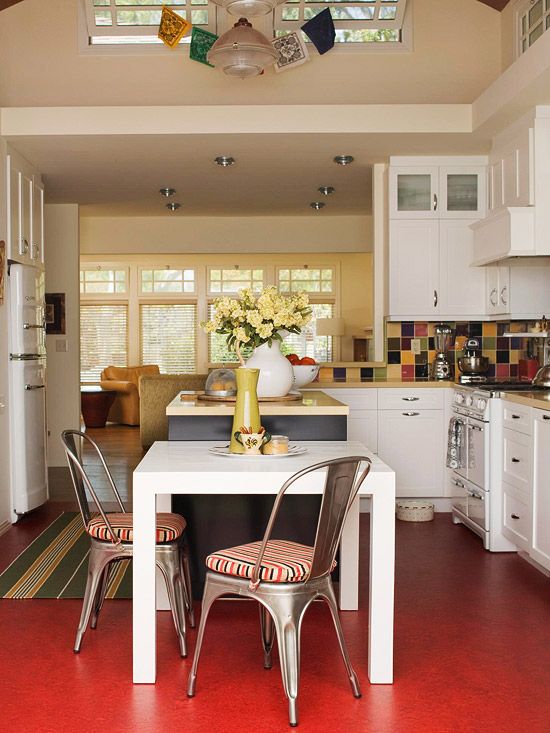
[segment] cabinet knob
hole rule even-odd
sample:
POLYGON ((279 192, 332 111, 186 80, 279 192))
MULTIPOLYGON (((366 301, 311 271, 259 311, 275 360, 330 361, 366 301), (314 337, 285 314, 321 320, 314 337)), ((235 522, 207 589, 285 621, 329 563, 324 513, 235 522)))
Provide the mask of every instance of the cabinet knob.
POLYGON ((510 515, 511 519, 518 520, 516 519, 520 519, 519 515, 518 515, 514 513, 513 513, 510 515))
POLYGON ((514 463, 520 463, 520 459, 516 458, 517 457, 512 457, 511 462, 514 463))

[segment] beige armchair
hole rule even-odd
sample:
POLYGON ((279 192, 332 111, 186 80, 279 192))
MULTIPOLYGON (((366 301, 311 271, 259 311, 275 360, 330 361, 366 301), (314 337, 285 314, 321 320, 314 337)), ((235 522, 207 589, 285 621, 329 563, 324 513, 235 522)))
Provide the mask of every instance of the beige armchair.
POLYGON ((140 404, 140 433, 141 445, 145 448, 149 448, 156 440, 168 440, 168 420, 166 414, 166 406, 181 390, 204 390, 207 374, 188 374, 152 375, 148 374, 140 377, 139 382, 140 404))
POLYGON ((140 412, 138 382, 141 375, 159 375, 159 368, 156 364, 132 367, 122 367, 110 366, 102 371, 100 384, 103 389, 113 390, 117 392, 115 400, 109 412, 108 421, 134 426, 140 424, 140 412))

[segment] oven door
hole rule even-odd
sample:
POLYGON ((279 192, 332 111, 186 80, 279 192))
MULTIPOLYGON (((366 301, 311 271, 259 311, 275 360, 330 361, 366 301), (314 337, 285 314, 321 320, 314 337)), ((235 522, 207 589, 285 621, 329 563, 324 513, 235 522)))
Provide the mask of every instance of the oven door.
POLYGON ((486 531, 489 529, 488 514, 488 505, 486 492, 475 487, 471 486, 466 486, 466 492, 467 514, 468 518, 482 529, 486 531))
POLYGON ((466 429, 466 446, 467 468, 466 478, 472 483, 482 489, 486 489, 485 482, 485 446, 486 424, 481 421, 468 417, 466 429))

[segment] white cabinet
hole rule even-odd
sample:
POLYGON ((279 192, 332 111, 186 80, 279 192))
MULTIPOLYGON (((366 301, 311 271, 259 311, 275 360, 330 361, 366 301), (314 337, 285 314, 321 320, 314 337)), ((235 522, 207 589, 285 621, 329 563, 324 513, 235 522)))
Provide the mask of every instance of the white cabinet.
POLYGON ((550 571, 550 418, 550 411, 533 409, 533 430, 534 453, 533 470, 532 524, 532 535, 529 553, 534 560, 550 571))
POLYGON ((7 162, 8 227, 8 258, 11 260, 40 267, 44 267, 44 226, 43 222, 44 200, 44 194, 39 174, 23 159, 11 150, 6 158, 7 162))
POLYGON ((489 159, 489 210, 494 211, 507 207, 515 207, 532 206, 534 202, 534 134, 532 114, 530 114, 529 119, 525 119, 507 129, 493 140, 493 144, 489 159))
POLYGON ((502 534, 520 549, 528 552, 531 539, 532 467, 531 408, 520 404, 502 401, 502 442, 500 474, 501 478, 501 486, 495 489, 502 491, 502 534))
POLYGON ((438 219, 445 218, 462 219, 477 219, 485 215, 486 207, 486 158, 448 158, 426 157, 417 158, 391 157, 390 161, 389 198, 391 219, 438 219))
POLYGON ((348 439, 358 441, 362 443, 373 452, 377 454, 378 446, 378 415, 377 411, 378 393, 377 388, 366 388, 364 389, 351 389, 323 390, 335 399, 349 406, 350 410, 347 421, 348 439))
POLYGON ((390 222, 389 283, 389 316, 395 319, 404 318, 425 319, 446 318, 454 319, 468 316, 483 316, 486 308, 486 274, 484 269, 470 266, 473 254, 473 234, 467 221, 449 219, 445 220, 400 220, 390 222))
POLYGON ((490 266, 485 268, 477 268, 481 273, 485 272, 486 282, 485 291, 486 295, 485 308, 484 312, 488 315, 503 315, 509 313, 510 305, 510 269, 506 266, 490 266))

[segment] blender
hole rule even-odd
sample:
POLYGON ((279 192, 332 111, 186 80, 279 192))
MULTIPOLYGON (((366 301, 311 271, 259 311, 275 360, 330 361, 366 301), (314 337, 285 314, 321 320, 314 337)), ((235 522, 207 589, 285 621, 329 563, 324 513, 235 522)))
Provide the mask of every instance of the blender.
POLYGON ((453 376, 453 370, 447 354, 452 344, 453 336, 453 330, 448 324, 442 323, 437 323, 434 328, 434 346, 436 354, 434 359, 430 366, 430 379, 435 380, 451 380, 453 376))

